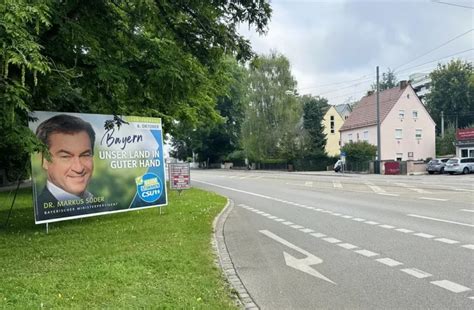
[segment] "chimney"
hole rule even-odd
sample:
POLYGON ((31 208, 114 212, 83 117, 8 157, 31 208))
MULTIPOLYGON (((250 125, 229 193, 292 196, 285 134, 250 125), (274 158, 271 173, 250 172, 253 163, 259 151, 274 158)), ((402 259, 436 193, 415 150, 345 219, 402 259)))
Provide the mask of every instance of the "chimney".
POLYGON ((400 80, 400 89, 403 89, 407 87, 408 83, 406 80, 402 80, 401 82, 400 80))
POLYGON ((368 92, 367 90, 367 96, 370 96, 374 94, 374 91, 373 90, 369 90, 368 92))

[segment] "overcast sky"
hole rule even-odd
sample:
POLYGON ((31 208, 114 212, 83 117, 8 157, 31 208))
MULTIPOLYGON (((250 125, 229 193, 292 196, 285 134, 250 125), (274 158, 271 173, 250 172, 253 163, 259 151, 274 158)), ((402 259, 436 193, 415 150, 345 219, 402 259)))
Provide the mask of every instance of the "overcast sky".
POLYGON ((308 94, 319 95, 328 98, 330 105, 359 100, 375 81, 375 67, 380 66, 380 73, 386 72, 388 68, 394 69, 398 80, 408 79, 408 75, 419 72, 431 72, 439 62, 445 63, 454 58, 459 58, 472 62, 474 53, 474 10, 466 7, 474 7, 474 1, 452 0, 439 0, 444 3, 427 0, 293 0, 272 0, 271 4, 273 12, 267 35, 261 36, 244 26, 239 31, 251 41, 254 51, 259 54, 269 54, 272 49, 284 55, 290 60, 292 72, 297 81, 299 94, 308 94))

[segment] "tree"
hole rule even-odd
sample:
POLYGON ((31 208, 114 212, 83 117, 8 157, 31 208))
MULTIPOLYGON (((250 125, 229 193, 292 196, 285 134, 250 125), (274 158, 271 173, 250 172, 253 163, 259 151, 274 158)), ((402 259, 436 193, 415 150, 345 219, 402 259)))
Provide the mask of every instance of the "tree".
POLYGON ((455 141, 456 143, 456 129, 452 123, 446 130, 444 134, 444 137, 438 136, 436 138, 436 154, 440 156, 447 155, 451 155, 456 154, 455 141))
POLYGON ((298 125, 302 116, 302 105, 296 96, 287 94, 287 91, 295 89, 297 83, 291 74, 289 60, 281 54, 273 52, 269 56, 258 56, 250 65, 249 81, 250 85, 248 104, 245 113, 245 118, 242 128, 242 147, 251 161, 264 161, 270 159, 278 159, 290 161, 298 154, 298 139, 301 129, 298 125))
POLYGON ((318 97, 306 96, 302 96, 303 108, 303 126, 305 130, 308 134, 309 139, 308 144, 308 151, 309 155, 325 155, 326 137, 324 131, 324 127, 322 123, 324 115, 324 111, 328 106, 328 102, 326 98, 318 97))
POLYGON ((176 131, 172 141, 176 152, 172 152, 173 156, 180 159, 184 159, 188 157, 193 153, 198 155, 198 161, 221 162, 229 155, 240 148, 240 134, 244 111, 244 101, 246 98, 247 84, 247 71, 244 66, 239 65, 235 59, 229 56, 222 64, 223 78, 220 82, 228 88, 217 99, 216 109, 222 118, 216 123, 194 128, 188 124, 180 124, 180 131, 176 131), (183 145, 189 145, 187 152, 183 152, 183 145))
POLYGON ((36 110, 138 115, 161 117, 166 131, 172 134, 177 124, 188 123, 195 127, 214 123, 220 119, 215 107, 218 96, 223 92, 221 63, 224 55, 229 54, 242 61, 251 59, 252 53, 249 41, 238 34, 236 27, 241 23, 247 23, 261 33, 265 31, 271 13, 270 4, 266 1, 171 1, 127 1, 123 0, 49 1, 3 0, 0 4, 0 69, 1 130, 7 137, 0 142, 1 162, 11 160, 4 158, 5 150, 17 150, 20 157, 42 147, 28 130, 26 112, 36 110))
MULTIPOLYGON (((389 68, 388 67, 387 72, 382 73, 381 79, 379 81, 379 91, 387 90, 396 86, 398 82, 395 74, 394 71, 389 68)), ((374 92, 377 88, 377 86, 375 82, 371 87, 374 92)))
POLYGON ((448 125, 451 124, 457 128, 462 128, 468 125, 472 120, 474 116, 474 101, 471 99, 474 98, 473 68, 471 62, 463 62, 460 60, 454 60, 445 65, 438 64, 438 68, 430 74, 432 84, 430 93, 427 96, 427 107, 431 116, 436 121, 438 133, 441 127, 441 112, 444 112, 445 120, 448 125))

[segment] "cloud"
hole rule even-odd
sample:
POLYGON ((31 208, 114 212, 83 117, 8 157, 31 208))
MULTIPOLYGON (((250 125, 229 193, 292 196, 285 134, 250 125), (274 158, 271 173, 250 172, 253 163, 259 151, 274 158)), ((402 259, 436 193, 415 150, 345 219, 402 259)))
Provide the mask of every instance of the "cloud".
MULTIPOLYGON (((378 64, 382 73, 389 67, 393 69, 400 67, 398 79, 406 79, 411 72, 430 71, 437 66, 435 62, 419 67, 414 67, 432 60, 447 61, 441 58, 473 47, 474 32, 472 32, 412 62, 412 60, 473 27, 473 10, 426 1, 374 1, 272 1, 273 14, 267 36, 260 36, 241 27, 241 33, 249 38, 255 51, 261 54, 268 54, 270 50, 277 50, 289 59, 301 93, 309 92, 315 95, 326 94, 332 104, 341 103, 351 96, 358 99, 369 89, 375 78, 375 68, 378 64), (341 84, 341 82, 359 79, 362 80, 341 84), (333 86, 320 86, 333 83, 333 86)), ((458 55, 472 61, 473 51, 458 55)))

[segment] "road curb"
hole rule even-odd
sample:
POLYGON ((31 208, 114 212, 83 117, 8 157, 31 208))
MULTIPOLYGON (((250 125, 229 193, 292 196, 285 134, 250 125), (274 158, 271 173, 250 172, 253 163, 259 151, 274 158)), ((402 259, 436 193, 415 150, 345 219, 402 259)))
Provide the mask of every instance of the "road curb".
POLYGON ((216 217, 213 222, 213 231, 212 246, 218 257, 218 264, 222 270, 225 277, 230 285, 237 293, 237 302, 241 308, 248 310, 258 310, 259 308, 252 299, 249 294, 238 275, 235 269, 226 246, 224 234, 223 233, 226 220, 230 212, 232 211, 234 204, 232 200, 228 199, 225 207, 216 217))

